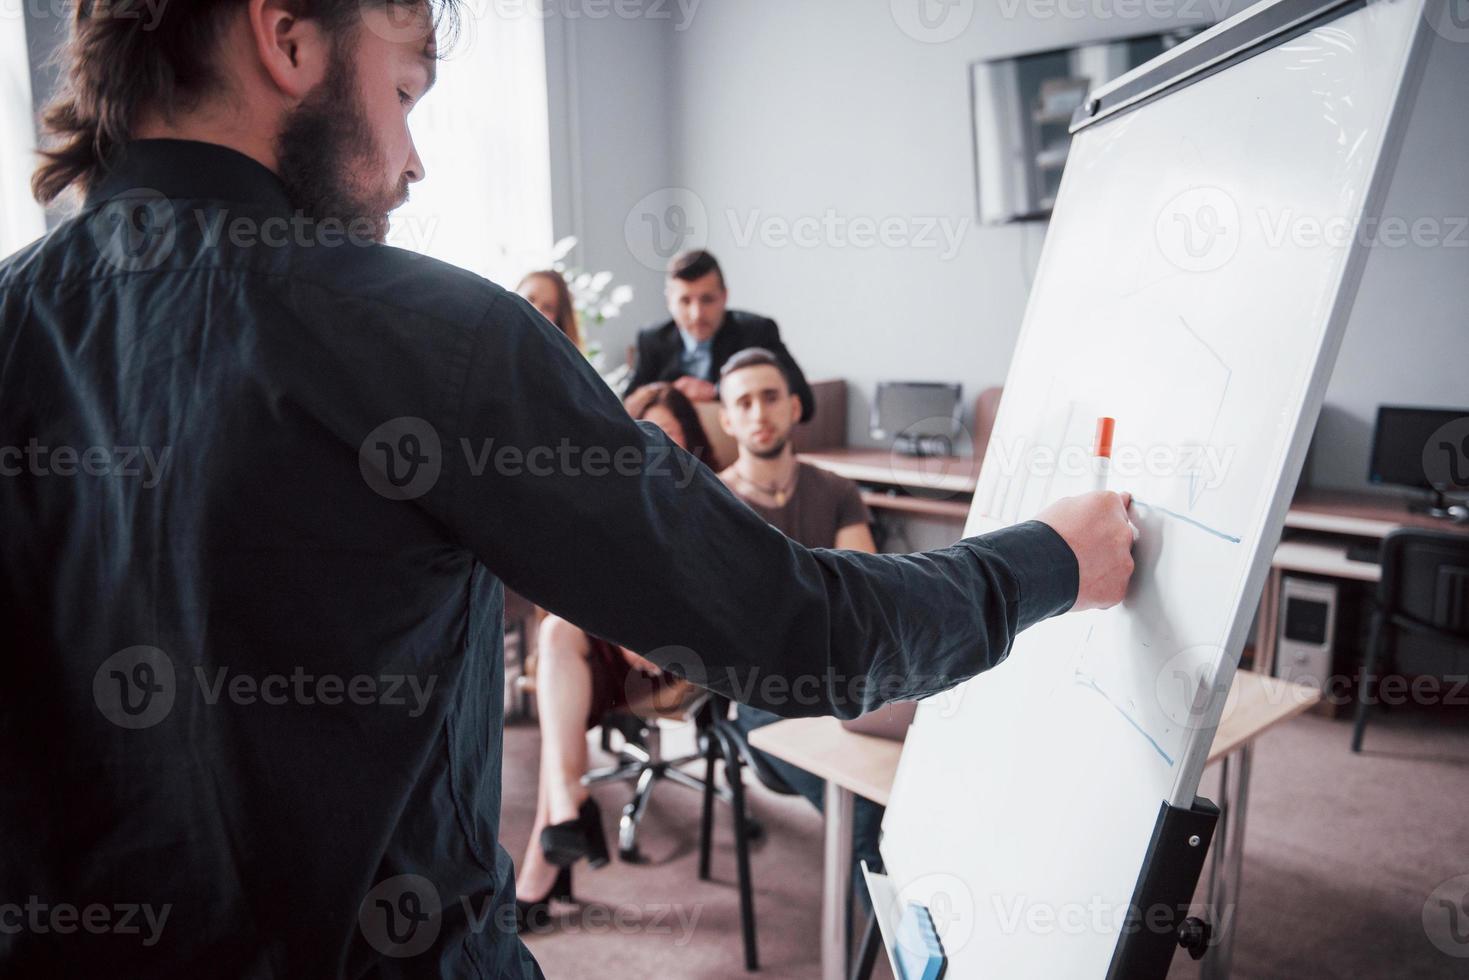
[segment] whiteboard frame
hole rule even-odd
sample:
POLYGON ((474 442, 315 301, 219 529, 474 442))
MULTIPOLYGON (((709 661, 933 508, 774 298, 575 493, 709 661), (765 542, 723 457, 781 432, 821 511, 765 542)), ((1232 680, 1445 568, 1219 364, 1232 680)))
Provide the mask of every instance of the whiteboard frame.
POLYGON ((1217 73, 1346 14, 1359 10, 1378 0, 1269 0, 1268 6, 1256 4, 1094 91, 1073 116, 1072 134, 1217 73))

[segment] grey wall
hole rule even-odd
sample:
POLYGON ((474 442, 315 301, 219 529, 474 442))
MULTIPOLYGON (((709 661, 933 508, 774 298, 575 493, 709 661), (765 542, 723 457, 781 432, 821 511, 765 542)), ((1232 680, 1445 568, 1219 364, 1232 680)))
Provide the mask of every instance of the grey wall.
POLYGON ((1384 208, 1383 235, 1370 254, 1359 296, 1342 346, 1311 455, 1309 478, 1314 485, 1365 489, 1372 426, 1379 403, 1469 408, 1469 221, 1469 193, 1463 164, 1469 153, 1469 44, 1438 40, 1431 52, 1419 100, 1413 113, 1392 188, 1384 208), (1422 247, 1397 245, 1391 231, 1393 218, 1408 225, 1423 221, 1422 247))
MULTIPOLYGON (((617 320, 587 330, 588 338, 602 342, 610 367, 619 362, 639 327, 666 317, 662 296, 662 274, 637 261, 627 245, 624 232, 627 215, 650 188, 664 185, 670 168, 672 103, 669 96, 671 24, 659 17, 576 16, 587 7, 581 0, 562 0, 546 23, 551 154, 553 162, 553 227, 556 238, 577 235, 581 247, 570 258, 591 271, 613 270, 616 282, 632 284, 636 297, 617 320)), ((655 13, 668 7, 649 4, 645 9, 655 13)))

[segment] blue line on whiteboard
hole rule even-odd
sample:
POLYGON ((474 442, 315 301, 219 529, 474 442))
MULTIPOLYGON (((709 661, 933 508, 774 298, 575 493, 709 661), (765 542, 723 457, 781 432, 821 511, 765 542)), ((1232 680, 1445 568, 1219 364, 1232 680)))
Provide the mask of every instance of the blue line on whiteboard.
MULTIPOLYGON (((1220 393, 1218 406, 1203 445, 1207 446, 1212 445, 1219 421, 1223 413, 1224 404, 1227 399, 1232 381, 1232 370, 1229 365, 1209 343, 1180 314, 1179 321, 1184 329, 1218 364, 1224 371, 1224 386, 1220 393)), ((1189 477, 1188 499, 1190 511, 1197 505, 1200 492, 1197 488, 1197 474, 1191 473, 1189 477)))
POLYGON ((1134 504, 1157 511, 1176 520, 1180 521, 1228 542, 1236 544, 1241 543, 1242 539, 1211 527, 1199 521, 1166 508, 1134 498, 1134 504))
POLYGON ((1094 678, 1077 671, 1075 675, 1077 682, 1096 691, 1101 696, 1146 740, 1171 768, 1174 764, 1174 759, 1166 753, 1157 740, 1147 733, 1132 716, 1114 701, 1096 682, 1094 678))

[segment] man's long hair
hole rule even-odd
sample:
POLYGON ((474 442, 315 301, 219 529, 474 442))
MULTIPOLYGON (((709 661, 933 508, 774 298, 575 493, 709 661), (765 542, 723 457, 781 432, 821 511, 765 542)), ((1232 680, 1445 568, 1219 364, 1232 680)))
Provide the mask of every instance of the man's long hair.
MULTIPOLYGON (((114 148, 130 139, 139 114, 147 108, 169 117, 192 108, 221 85, 215 57, 227 17, 244 7, 246 0, 168 0, 151 8, 142 0, 78 0, 65 43, 57 52, 61 84, 42 114, 42 161, 30 181, 34 197, 47 205, 69 190, 84 194, 103 172, 114 148)), ((361 7, 374 3, 410 7, 427 6, 436 24, 444 14, 455 15, 458 0, 295 0, 291 8, 298 17, 319 22, 339 43, 358 27, 361 7)))

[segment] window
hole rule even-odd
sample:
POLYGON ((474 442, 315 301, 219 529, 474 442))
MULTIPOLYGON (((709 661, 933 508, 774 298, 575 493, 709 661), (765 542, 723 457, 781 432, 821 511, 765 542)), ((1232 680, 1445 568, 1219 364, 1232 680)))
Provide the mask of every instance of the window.
POLYGON ((35 135, 24 21, 20 16, 0 15, 0 257, 8 256, 45 232, 44 212, 29 193, 29 182, 34 166, 35 135))
MULTIPOLYGON (((532 4, 501 15, 492 4, 479 13, 473 5, 465 8, 459 36, 439 66, 438 82, 430 96, 412 112, 409 123, 428 176, 411 189, 409 202, 393 214, 389 242, 455 264, 510 286, 532 266, 546 263, 552 244, 549 144, 543 19, 532 4)), ((35 137, 23 17, 0 17, 0 256, 7 255, 44 233, 44 212, 29 195, 29 179, 34 166, 35 137)))
POLYGON ((465 8, 460 34, 438 68, 438 81, 432 92, 410 115, 410 127, 426 171, 425 179, 411 187, 409 202, 393 214, 389 243, 448 261, 512 288, 523 273, 547 259, 552 243, 548 110, 543 19, 531 4, 496 13, 498 5, 465 8))

